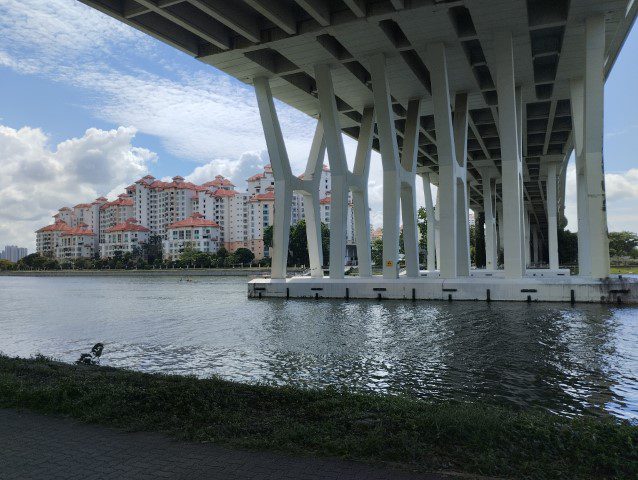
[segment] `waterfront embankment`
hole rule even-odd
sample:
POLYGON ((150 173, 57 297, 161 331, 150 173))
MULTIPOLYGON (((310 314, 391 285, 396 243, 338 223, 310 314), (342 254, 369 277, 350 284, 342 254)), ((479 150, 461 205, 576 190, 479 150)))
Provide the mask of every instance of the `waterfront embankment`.
MULTIPOLYGON (((138 276, 172 276, 177 277, 200 276, 270 276, 270 267, 257 268, 198 268, 152 269, 109 269, 97 270, 87 269, 65 270, 33 270, 11 271, 0 271, 0 276, 26 276, 49 277, 63 277, 72 276, 79 277, 138 276)), ((303 269, 289 268, 289 273, 301 273, 303 269)))
POLYGON ((184 439, 257 450, 269 450, 304 455, 341 457, 367 462, 391 464, 418 471, 457 471, 475 475, 491 475, 506 478, 547 479, 608 479, 635 478, 638 473, 638 427, 609 417, 564 417, 534 410, 519 410, 476 403, 430 402, 407 397, 351 393, 334 389, 309 390, 287 386, 252 385, 222 380, 148 374, 105 367, 65 364, 44 358, 22 359, 0 356, 0 408, 16 408, 70 416, 81 421, 117 427, 133 431, 157 431, 184 439))

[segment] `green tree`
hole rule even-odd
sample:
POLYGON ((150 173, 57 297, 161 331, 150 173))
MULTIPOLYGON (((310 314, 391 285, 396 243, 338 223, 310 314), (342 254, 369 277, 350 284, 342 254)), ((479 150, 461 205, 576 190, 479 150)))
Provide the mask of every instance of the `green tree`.
POLYGON ((474 263, 477 268, 483 268, 486 266, 485 237, 485 233, 484 229, 485 223, 485 213, 480 211, 475 219, 475 224, 473 227, 471 235, 471 244, 474 248, 472 257, 474 263))
POLYGON ((3 271, 12 270, 16 267, 15 263, 5 259, 0 259, 0 271, 3 271))
POLYGON ((428 226, 427 213, 425 207, 419 207, 417 214, 417 224, 419 232, 419 251, 423 253, 423 258, 420 258, 420 262, 424 263, 427 256, 427 232, 428 226))
POLYGON ((238 263, 245 264, 249 264, 253 261, 255 257, 254 253, 250 250, 246 248, 239 248, 233 253, 238 263))
MULTIPOLYGON (((309 265, 309 258, 307 241, 306 226, 305 219, 291 226, 288 250, 288 265, 309 265)), ((330 231, 328 226, 323 223, 321 225, 321 236, 323 259, 324 266, 329 264, 329 243, 330 231)), ((264 247, 273 248, 273 225, 266 227, 263 237, 264 247)))
POLYGON ((191 266, 195 266, 196 262, 198 258, 199 251, 190 244, 186 244, 180 254, 179 259, 185 265, 191 266))
POLYGON ((635 233, 627 231, 623 231, 619 232, 609 232, 608 236, 609 238, 609 248, 610 256, 615 257, 634 257, 638 244, 638 235, 635 233))
POLYGON ((34 253, 24 257, 17 262, 17 269, 22 270, 28 270, 32 269, 41 270, 46 270, 59 269, 60 267, 58 261, 52 258, 45 256, 41 255, 38 253, 34 253))
POLYGON ((263 234, 263 242, 265 247, 272 248, 273 244, 273 225, 269 225, 264 229, 263 234))
POLYGON ((142 243, 142 255, 145 260, 149 263, 156 263, 158 259, 160 262, 163 258, 163 246, 162 237, 159 235, 151 235, 147 242, 142 243))
POLYGON ((577 262, 578 256, 578 239, 577 234, 570 231, 564 228, 559 228, 557 233, 558 245, 558 253, 560 264, 573 264, 577 262))
POLYGON ((371 256, 373 264, 377 266, 382 266, 383 256, 383 242, 382 238, 377 238, 371 241, 371 256))

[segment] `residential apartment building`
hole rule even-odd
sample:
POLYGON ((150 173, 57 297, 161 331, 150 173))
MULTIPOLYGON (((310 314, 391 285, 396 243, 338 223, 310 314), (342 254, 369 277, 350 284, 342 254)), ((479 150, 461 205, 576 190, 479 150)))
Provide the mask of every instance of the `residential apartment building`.
POLYGON ((198 191, 207 191, 206 187, 196 185, 190 182, 186 182, 184 178, 180 176, 173 177, 171 182, 156 180, 152 175, 147 175, 130 187, 135 206, 134 211, 134 217, 138 220, 139 224, 149 228, 153 235, 159 235, 166 240, 166 226, 189 217, 193 212, 198 202, 198 191))
POLYGON ((60 238, 63 233, 72 229, 72 227, 64 221, 59 218, 55 218, 59 215, 54 215, 55 220, 53 224, 43 227, 36 231, 36 252, 44 256, 55 257, 60 243, 60 238))
POLYGON ((0 259, 8 260, 15 263, 16 262, 28 254, 27 248, 24 248, 13 245, 7 245, 1 253, 0 251, 0 259))
POLYGON ((196 212, 189 217, 171 224, 167 227, 166 240, 164 240, 164 258, 172 260, 178 259, 185 248, 192 248, 202 252, 215 253, 221 248, 220 237, 220 227, 216 222, 206 219, 203 214, 196 212))
POLYGON ((105 234, 107 230, 117 225, 125 222, 129 219, 134 217, 135 211, 134 200, 127 195, 129 194, 120 194, 116 200, 104 203, 99 208, 99 243, 105 243, 105 234))
POLYGON ((133 218, 129 218, 123 222, 108 228, 104 231, 104 241, 100 243, 100 254, 101 258, 110 258, 114 256, 116 252, 133 252, 137 247, 141 247, 143 243, 148 242, 150 234, 150 229, 138 224, 137 220, 133 218))
POLYGON ((62 260, 71 260, 81 258, 92 258, 95 254, 94 240, 95 234, 92 230, 88 229, 87 225, 82 223, 75 227, 69 228, 61 232, 55 247, 55 258, 62 260))
POLYGON ((269 248, 264 244, 263 239, 264 230, 274 222, 274 186, 268 186, 263 193, 256 193, 250 196, 248 200, 247 214, 248 228, 248 241, 246 247, 250 249, 254 254, 256 259, 261 259, 270 256, 269 248))
MULTIPOLYGON (((79 239, 66 238, 64 247, 68 249, 82 241, 81 253, 92 256, 97 252, 109 258, 118 249, 131 252, 135 244, 148 240, 151 235, 159 235, 174 257, 179 248, 180 234, 177 230, 177 239, 173 238, 175 224, 185 221, 189 223, 206 222, 211 229, 216 229, 214 238, 199 238, 195 245, 206 251, 223 247, 232 252, 243 247, 252 250, 257 260, 269 256, 269 252, 263 242, 264 230, 274 222, 274 178, 271 166, 266 164, 263 171, 247 179, 247 192, 238 191, 230 180, 220 175, 208 182, 197 185, 177 175, 169 181, 158 180, 149 174, 126 188, 124 192, 111 202, 102 196, 91 203, 81 203, 72 208, 63 207, 54 215, 55 223, 37 231, 38 252, 56 256, 62 233, 67 229, 78 229, 91 232, 95 235, 79 239), (92 253, 87 247, 91 243, 92 253)), ((322 222, 330 224, 331 177, 329 168, 324 164, 320 181, 320 213, 322 222)), ((353 210, 350 203, 347 225, 347 261, 351 261, 356 256, 353 210)), ((304 200, 302 194, 294 194, 291 223, 294 224, 306 218, 304 200)), ((195 235, 193 226, 190 235, 195 235)))

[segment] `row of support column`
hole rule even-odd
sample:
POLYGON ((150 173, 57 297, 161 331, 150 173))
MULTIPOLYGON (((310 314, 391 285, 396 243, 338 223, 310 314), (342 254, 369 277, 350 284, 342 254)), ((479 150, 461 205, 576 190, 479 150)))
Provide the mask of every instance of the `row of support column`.
MULTIPOLYGON (((376 121, 383 172, 383 277, 389 280, 398 278, 400 218, 403 222, 406 275, 414 279, 419 276, 419 249, 415 182, 422 98, 409 99, 401 157, 398 148, 385 56, 381 52, 368 58, 374 104, 364 107, 353 171, 348 169, 330 64, 315 65, 315 74, 320 113, 303 180, 292 174, 268 79, 261 76, 253 80, 275 181, 275 224, 272 254, 272 278, 285 278, 292 194, 300 191, 304 197, 311 276, 323 277, 318 189, 324 155, 327 149, 332 178, 330 238, 330 279, 344 278, 344 264, 334 259, 345 259, 348 195, 352 194, 360 277, 369 277, 371 273, 368 185, 371 149, 376 121)), ((428 226, 427 237, 427 270, 438 269, 442 278, 468 277, 470 269, 467 170, 468 94, 458 91, 451 99, 445 46, 441 42, 427 46, 439 166, 436 205, 432 197, 430 172, 422 172, 428 226)), ((486 269, 497 269, 499 243, 504 250, 504 272, 507 279, 525 276, 527 264, 540 262, 540 232, 536 226, 531 226, 525 205, 522 162, 522 93, 516 84, 512 35, 509 31, 495 34, 495 76, 498 98, 498 126, 501 148, 501 200, 496 203, 495 184, 500 172, 493 168, 480 168, 485 222, 486 269)), ((579 264, 581 274, 603 277, 609 273, 609 265, 602 156, 603 63, 604 57, 604 20, 602 16, 586 19, 586 73, 584 79, 573 79, 571 89, 578 196, 579 264)), ((557 163, 547 164, 546 198, 547 202, 549 263, 552 270, 558 270, 557 220, 557 163)))

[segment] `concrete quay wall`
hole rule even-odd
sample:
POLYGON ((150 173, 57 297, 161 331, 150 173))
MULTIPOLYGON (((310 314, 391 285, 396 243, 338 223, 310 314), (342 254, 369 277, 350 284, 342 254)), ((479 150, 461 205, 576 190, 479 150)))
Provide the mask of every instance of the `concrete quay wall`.
POLYGON ((638 304, 638 279, 615 275, 607 279, 596 279, 576 277, 525 277, 521 279, 477 278, 454 279, 424 278, 411 279, 401 278, 391 281, 386 281, 381 277, 363 278, 347 278, 342 280, 318 279, 307 277, 295 277, 284 280, 275 280, 266 278, 254 279, 248 283, 247 289, 249 298, 329 298, 352 299, 448 300, 481 301, 526 301, 606 303, 638 304))

